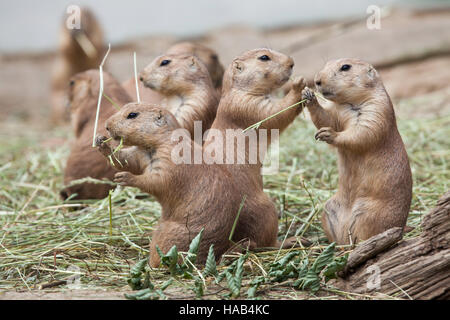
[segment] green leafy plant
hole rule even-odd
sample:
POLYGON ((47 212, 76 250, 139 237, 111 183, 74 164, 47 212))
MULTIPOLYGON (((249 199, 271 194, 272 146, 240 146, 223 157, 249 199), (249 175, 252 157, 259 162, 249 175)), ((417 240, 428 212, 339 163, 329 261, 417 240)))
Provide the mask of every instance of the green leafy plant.
POLYGON ((325 282, 332 278, 336 278, 336 273, 344 268, 345 264, 346 264, 348 255, 341 257, 336 260, 334 259, 335 253, 335 243, 333 242, 319 255, 310 268, 307 268, 306 265, 302 265, 302 267, 299 273, 299 277, 298 281, 293 285, 301 288, 302 290, 309 289, 314 293, 320 289, 321 283, 321 273, 325 268, 325 271, 323 275, 325 279, 325 282))
POLYGON ((218 272, 217 271, 216 261, 214 251, 214 245, 211 245, 209 249, 209 250, 203 273, 204 278, 205 277, 210 276, 217 276, 218 272))
POLYGON ((264 276, 259 276, 255 278, 250 282, 250 286, 248 290, 247 291, 247 296, 250 300, 251 299, 256 297, 257 288, 258 289, 260 285, 266 282, 266 280, 264 276))
POLYGON ((130 277, 127 281, 130 286, 133 290, 140 290, 146 288, 151 288, 153 287, 149 280, 142 283, 142 275, 143 273, 148 274, 145 270, 148 263, 148 259, 142 259, 131 268, 130 273, 130 277))
MULTIPOLYGON (((127 280, 132 290, 141 290, 136 293, 124 295, 128 299, 140 300, 157 299, 165 299, 166 297, 163 293, 173 282, 174 278, 176 279, 181 276, 188 278, 194 279, 194 286, 192 289, 199 298, 204 295, 204 290, 203 279, 198 275, 192 272, 194 267, 202 235, 204 230, 203 228, 191 242, 186 257, 181 265, 177 262, 182 258, 175 245, 172 246, 165 255, 157 245, 156 250, 160 257, 161 265, 168 269, 172 277, 161 285, 159 289, 150 283, 149 273, 146 269, 148 259, 144 259, 138 262, 130 271, 130 278, 127 280), (144 272, 146 276, 142 284, 142 275, 144 272)), ((213 248, 211 245, 207 260, 208 268, 207 273, 213 275, 217 273, 213 248)))
POLYGON ((242 255, 228 268, 223 273, 226 278, 229 290, 230 289, 232 298, 236 298, 240 296, 241 286, 242 286, 243 270, 244 264, 248 257, 250 253, 245 253, 247 254, 242 255))
POLYGON ((185 263, 186 266, 188 271, 191 272, 194 265, 196 261, 198 251, 204 228, 202 228, 202 229, 196 237, 191 241, 187 255, 185 263))

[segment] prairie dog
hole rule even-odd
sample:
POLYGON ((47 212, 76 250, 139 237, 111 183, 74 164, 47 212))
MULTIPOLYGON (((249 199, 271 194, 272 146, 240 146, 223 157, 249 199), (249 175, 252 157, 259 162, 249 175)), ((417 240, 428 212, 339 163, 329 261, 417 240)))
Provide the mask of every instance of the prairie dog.
POLYGON ((225 155, 231 152, 226 145, 222 146, 215 138, 214 130, 219 131, 223 137, 229 129, 233 130, 237 140, 246 140, 248 136, 255 135, 257 140, 257 146, 251 147, 250 143, 246 144, 244 152, 237 149, 238 143, 231 145, 233 155, 244 159, 244 164, 236 164, 224 165, 229 173, 231 179, 241 180, 259 192, 259 200, 268 203, 265 210, 260 211, 258 215, 251 215, 243 212, 240 217, 235 232, 238 238, 249 238, 253 247, 266 246, 261 244, 269 242, 274 247, 279 245, 276 238, 278 229, 278 215, 275 206, 267 195, 263 191, 263 182, 261 172, 263 158, 258 156, 256 163, 251 164, 251 154, 259 154, 259 146, 261 129, 267 129, 268 145, 271 139, 271 129, 277 129, 281 132, 295 119, 302 109, 301 105, 290 109, 267 121, 263 122, 259 128, 244 133, 243 130, 256 123, 300 101, 302 90, 305 86, 305 81, 301 76, 293 80, 289 91, 282 100, 273 100, 271 93, 285 84, 290 78, 294 65, 293 59, 281 53, 268 49, 262 48, 248 51, 234 59, 227 69, 224 75, 222 94, 216 116, 205 144, 205 148, 223 148, 224 163, 226 163, 225 155))
MULTIPOLYGON (((64 173, 64 184, 68 185, 71 181, 87 177, 112 180, 116 172, 100 154, 92 146, 99 88, 99 72, 96 70, 89 70, 78 74, 71 78, 69 86, 70 87, 68 95, 69 99, 72 125, 75 137, 75 141, 71 144, 71 150, 64 173)), ((100 184, 84 183, 65 188, 61 192, 61 196, 65 199, 77 192, 75 199, 101 199, 107 196, 109 191, 113 186, 106 184, 100 184)), ((103 71, 104 83, 104 93, 109 96, 112 100, 121 105, 128 103, 132 100, 126 93, 118 81, 113 78, 109 73, 103 71)), ((116 110, 107 99, 103 98, 100 109, 98 128, 99 133, 106 134, 104 123, 116 110)))
POLYGON ((412 177, 408 157, 402 140, 397 128, 394 110, 390 99, 376 70, 368 63, 354 59, 330 60, 314 78, 316 88, 331 104, 326 108, 322 107, 312 91, 308 87, 303 90, 303 97, 308 99, 307 106, 314 124, 319 130, 314 137, 318 140, 323 141, 337 148, 338 156, 339 183, 337 193, 326 204, 322 219, 322 225, 329 240, 341 244, 347 244, 365 240, 392 227, 405 227, 412 196, 412 177))
POLYGON ((66 25, 66 15, 60 30, 58 55, 52 69, 51 90, 51 96, 52 114, 51 121, 55 123, 64 122, 69 119, 69 114, 66 107, 68 102, 66 94, 68 81, 73 75, 90 69, 97 68, 100 64, 106 51, 103 32, 101 27, 93 13, 88 8, 82 8, 80 12, 80 29, 68 29, 66 25))
POLYGON ((192 138, 194 138, 194 121, 201 121, 203 130, 209 129, 216 116, 218 101, 210 76, 207 69, 200 59, 193 55, 179 54, 169 54, 158 57, 145 68, 140 74, 140 81, 147 87, 157 92, 165 98, 159 103, 169 110, 174 116, 182 127, 186 129, 190 132, 192 138))
MULTIPOLYGON (((217 93, 218 97, 220 97, 224 69, 216 52, 210 48, 198 43, 190 42, 182 42, 172 45, 166 52, 166 54, 181 54, 197 56, 205 65, 210 75, 214 87, 217 93)), ((139 82, 138 84, 141 101, 156 104, 160 102, 164 97, 157 92, 144 86, 142 82, 139 82)), ((123 85, 128 94, 136 101, 137 101, 135 81, 134 77, 124 82, 123 85)))
MULTIPOLYGON (((301 92, 305 85, 305 80, 301 77, 294 79, 291 84, 290 89, 283 99, 274 99, 271 94, 275 90, 281 88, 290 78, 295 62, 289 57, 281 53, 268 49, 263 48, 248 51, 233 60, 224 74, 223 91, 215 120, 211 128, 224 132, 228 129, 237 129, 243 130, 256 123, 268 117, 301 100, 301 92)), ((301 105, 286 111, 271 119, 262 123, 257 132, 261 129, 267 129, 270 141, 270 129, 277 129, 282 131, 292 122, 302 109, 301 105)), ((251 166, 258 176, 262 164, 258 161, 258 166, 251 166)), ((239 132, 238 137, 246 134, 239 132)), ((212 141, 207 141, 206 144, 215 143, 212 141)))
MULTIPOLYGON (((245 221, 251 224, 248 231, 254 233, 243 233, 242 227, 233 237, 234 242, 246 239, 256 246, 270 246, 275 244, 277 229, 277 214, 273 204, 260 188, 256 188, 246 177, 234 176, 225 166, 214 164, 175 164, 172 160, 172 150, 179 142, 171 139, 173 132, 181 128, 174 116, 166 109, 154 105, 130 103, 108 119, 106 125, 110 136, 116 139, 122 138, 125 145, 129 146, 118 151, 115 156, 123 165, 113 180, 122 185, 136 187, 155 196, 163 209, 157 229, 153 234, 150 249, 150 266, 157 267, 161 264, 156 249, 156 245, 165 253, 175 244, 180 251, 187 251, 191 241, 203 227, 204 231, 198 254, 197 263, 205 262, 210 245, 214 244, 215 255, 217 259, 233 245, 228 239, 235 219, 244 195, 248 196, 241 211, 241 216, 246 217, 245 221), (267 212, 273 212, 272 216, 264 216, 267 212)), ((96 141, 99 151, 107 157, 113 148, 104 136, 98 135, 96 141)), ((189 144, 194 150, 202 147, 186 136, 183 142, 189 144)))

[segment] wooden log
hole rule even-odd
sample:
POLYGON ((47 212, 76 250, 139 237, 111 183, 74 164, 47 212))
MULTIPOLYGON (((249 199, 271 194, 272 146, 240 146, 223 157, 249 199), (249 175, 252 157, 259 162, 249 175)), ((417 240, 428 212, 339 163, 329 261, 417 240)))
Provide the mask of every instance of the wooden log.
POLYGON ((421 226, 422 232, 420 236, 410 239, 398 242, 401 238, 401 229, 393 228, 362 243, 350 254, 346 268, 339 274, 340 278, 335 284, 342 289, 352 292, 369 294, 382 293, 403 298, 416 299, 450 299, 450 190, 438 201, 437 206, 424 216, 421 226))
POLYGON ((397 228, 393 228, 386 231, 367 240, 364 244, 359 246, 353 250, 349 256, 347 263, 344 269, 340 274, 341 277, 344 277, 361 264, 371 258, 376 256, 379 253, 384 251, 391 246, 395 244, 402 239, 403 229, 398 227, 397 228))

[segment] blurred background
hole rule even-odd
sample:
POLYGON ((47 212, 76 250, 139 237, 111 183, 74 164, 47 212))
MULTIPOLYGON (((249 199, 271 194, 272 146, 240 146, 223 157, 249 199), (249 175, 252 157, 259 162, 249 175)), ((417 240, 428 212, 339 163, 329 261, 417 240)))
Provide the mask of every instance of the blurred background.
MULTIPOLYGON (((245 0, 212 1, 206 0, 180 1, 173 0, 157 1, 129 0, 125 2, 101 0, 70 1, 48 0, 44 1, 18 0, 19 1, 0 1, 0 122, 7 123, 28 122, 40 126, 46 125, 51 112, 49 95, 51 90, 52 69, 54 70, 60 44, 59 34, 69 14, 65 11, 71 4, 91 9, 103 31, 105 45, 112 43, 112 51, 108 58, 107 69, 122 82, 133 75, 133 51, 137 51, 138 69, 142 69, 155 57, 161 54, 172 44, 181 40, 193 40, 209 46, 218 52, 221 62, 226 66, 237 55, 248 49, 265 46, 292 55, 296 64, 294 73, 310 80, 328 59, 344 57, 354 57, 364 59, 375 65, 382 74, 389 92, 394 99, 408 98, 448 88, 450 60, 450 0, 380 0, 340 1, 326 0, 310 1, 288 0, 245 0), (372 13, 366 11, 372 5, 376 5, 382 10, 380 30, 370 30, 366 24, 372 13)), ((448 109, 448 104, 444 104, 439 100, 428 103, 426 115, 431 111, 439 113, 448 109)))
POLYGON ((0 52, 14 52, 26 50, 38 51, 55 49, 58 29, 63 14, 69 5, 77 5, 91 8, 103 25, 108 41, 115 45, 140 36, 151 35, 172 35, 182 37, 201 36, 210 30, 236 24, 241 24, 256 28, 270 28, 313 23, 319 21, 352 17, 365 17, 368 5, 389 6, 398 6, 412 8, 422 8, 439 7, 449 2, 445 0, 343 0, 338 3, 332 0, 307 1, 301 0, 234 0, 218 1, 202 0, 184 1, 174 0, 154 1, 131 0, 125 1, 92 0, 76 1, 47 0, 38 2, 31 0, 21 0, 17 1, 1 1, 0 6, 0 52))

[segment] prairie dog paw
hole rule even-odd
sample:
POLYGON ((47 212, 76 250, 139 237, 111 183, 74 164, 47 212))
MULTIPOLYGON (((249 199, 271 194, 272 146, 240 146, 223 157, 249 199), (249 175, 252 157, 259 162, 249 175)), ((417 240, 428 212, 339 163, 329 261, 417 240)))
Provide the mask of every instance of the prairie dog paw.
POLYGON ((304 78, 300 76, 301 77, 296 77, 292 82, 292 89, 297 92, 300 92, 305 88, 306 82, 304 78))
POLYGON ((122 186, 133 186, 133 182, 134 178, 133 174, 132 174, 128 172, 119 172, 115 174, 114 178, 114 182, 117 183, 122 186))
POLYGON ((102 145, 107 139, 105 136, 101 135, 97 135, 95 141, 95 145, 98 147, 102 145))
POLYGON ((98 151, 102 153, 104 156, 108 156, 111 152, 111 147, 109 143, 110 142, 105 142, 108 140, 105 136, 99 135, 97 135, 95 141, 95 145, 98 151))
POLYGON ((310 88, 306 87, 302 90, 302 100, 305 100, 306 98, 306 104, 308 105, 317 101, 314 93, 310 88))
POLYGON ((334 143, 337 136, 337 134, 332 128, 328 127, 323 127, 325 128, 321 128, 315 135, 315 139, 321 141, 327 142, 328 144, 332 144, 334 143))

